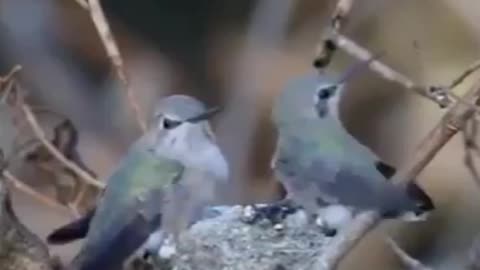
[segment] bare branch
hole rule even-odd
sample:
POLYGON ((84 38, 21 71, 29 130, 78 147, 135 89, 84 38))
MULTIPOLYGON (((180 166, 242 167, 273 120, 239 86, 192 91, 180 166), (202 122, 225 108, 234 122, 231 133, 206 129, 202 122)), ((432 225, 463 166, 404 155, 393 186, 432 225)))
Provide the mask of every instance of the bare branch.
POLYGON ((9 98, 14 87, 14 81, 13 79, 16 74, 22 69, 22 67, 18 65, 16 65, 10 70, 8 74, 4 76, 0 76, 0 102, 5 103, 7 103, 8 99, 9 98))
POLYGON ((335 34, 340 32, 341 29, 348 19, 348 15, 353 6, 354 0, 339 0, 331 17, 330 18, 330 23, 329 27, 323 35, 322 40, 318 46, 316 50, 313 64, 316 68, 321 69, 329 65, 334 54, 337 48, 336 44, 333 42, 332 38, 335 34))
POLYGON ((328 245, 328 249, 319 252, 321 252, 311 269, 322 270, 330 270, 337 269, 337 265, 360 240, 367 232, 374 228, 379 219, 378 213, 370 211, 370 212, 359 213, 355 218, 350 225, 341 230, 332 240, 328 245))
POLYGON ((398 246, 398 245, 392 238, 388 237, 384 241, 391 247, 393 251, 399 258, 404 265, 405 266, 412 270, 434 270, 431 268, 426 266, 421 262, 416 259, 413 258, 402 249, 398 246))
POLYGON ((2 86, 2 84, 12 80, 15 75, 19 72, 21 71, 22 67, 19 65, 15 65, 7 74, 7 75, 0 77, 0 86, 2 86))
POLYGON ((477 60, 468 67, 456 78, 455 78, 449 86, 449 87, 447 88, 452 89, 456 87, 462 83, 468 76, 472 75, 472 74, 480 69, 480 60, 477 60))
POLYGON ((81 7, 87 10, 89 10, 90 6, 89 8, 89 5, 87 1, 89 0, 75 0, 81 7))
MULTIPOLYGON (((447 92, 448 89, 444 88, 425 87, 417 85, 414 81, 378 60, 374 60, 369 66, 372 70, 385 79, 391 81, 398 83, 407 89, 413 90, 418 94, 431 100, 437 103, 440 107, 444 108, 450 105, 452 101, 449 94, 447 92)), ((343 35, 338 34, 332 36, 332 41, 340 48, 355 58, 362 60, 366 60, 371 59, 372 55, 369 51, 362 47, 343 35)))
POLYGON ((475 183, 480 187, 480 175, 476 166, 474 162, 474 156, 475 152, 478 156, 480 153, 480 149, 476 141, 477 136, 478 132, 478 123, 476 118, 472 117, 467 123, 462 133, 463 134, 464 154, 464 161, 465 165, 469 171, 473 178, 475 183))
POLYGON ((86 182, 92 185, 102 189, 105 187, 105 184, 99 181, 93 177, 88 173, 73 162, 69 160, 46 138, 45 133, 40 126, 30 108, 27 104, 24 103, 20 105, 23 112, 27 121, 31 127, 34 133, 37 138, 56 159, 62 163, 68 168, 74 172, 86 182))
POLYGON ((2 171, 3 176, 11 186, 20 191, 28 195, 33 198, 39 202, 57 210, 70 212, 70 210, 66 207, 60 204, 56 201, 36 191, 27 185, 25 184, 15 176, 9 171, 7 170, 3 170, 3 173, 2 171))
POLYGON ((131 86, 127 77, 123 60, 115 40, 100 3, 99 0, 89 0, 89 8, 88 8, 90 15, 105 48, 108 56, 119 78, 124 85, 124 89, 126 92, 128 102, 136 118, 138 124, 144 133, 146 130, 146 124, 142 116, 141 109, 136 98, 133 93, 131 86))

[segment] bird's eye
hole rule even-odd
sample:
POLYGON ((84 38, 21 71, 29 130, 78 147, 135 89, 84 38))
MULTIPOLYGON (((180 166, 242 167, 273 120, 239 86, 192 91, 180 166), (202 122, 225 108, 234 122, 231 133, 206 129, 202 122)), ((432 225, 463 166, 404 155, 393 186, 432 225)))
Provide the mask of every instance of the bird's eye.
POLYGON ((332 87, 325 88, 320 90, 318 93, 318 98, 321 100, 325 100, 331 97, 335 90, 336 90, 336 86, 332 86, 332 87))
POLYGON ((170 119, 165 117, 163 120, 163 128, 167 130, 169 130, 179 126, 182 122, 180 121, 170 119))

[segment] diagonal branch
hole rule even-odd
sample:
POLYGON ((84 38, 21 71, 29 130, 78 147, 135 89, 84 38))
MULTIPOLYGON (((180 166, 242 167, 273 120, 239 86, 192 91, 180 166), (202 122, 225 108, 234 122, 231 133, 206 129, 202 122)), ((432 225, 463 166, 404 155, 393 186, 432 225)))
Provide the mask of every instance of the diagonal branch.
MULTIPOLYGON (((412 90, 421 96, 429 99, 435 102, 442 108, 448 107, 452 103, 451 96, 448 92, 449 88, 443 87, 426 87, 418 85, 411 79, 378 60, 374 60, 369 66, 371 70, 375 72, 383 78, 387 80, 395 82, 401 85, 407 89, 412 90)), ((339 34, 333 34, 331 37, 331 41, 350 55, 358 59, 363 60, 371 59, 372 53, 360 46, 349 38, 339 34)))
POLYGON ((25 184, 15 176, 9 171, 7 170, 3 170, 2 174, 6 181, 12 186, 16 189, 28 195, 43 204, 44 204, 49 207, 63 211, 71 212, 68 208, 60 204, 56 201, 36 191, 27 185, 25 184))
POLYGON ((88 173, 76 164, 65 157, 46 137, 45 133, 38 123, 36 118, 28 105, 24 103, 20 104, 20 105, 23 112, 27 121, 31 127, 35 135, 39 140, 45 147, 57 160, 63 164, 68 168, 74 172, 86 182, 92 185, 101 189, 105 188, 105 184, 99 181, 93 177, 88 173))
POLYGON ((125 70, 124 62, 116 42, 106 18, 100 3, 99 0, 89 0, 87 6, 80 3, 85 3, 84 1, 76 0, 80 5, 89 11, 91 18, 100 37, 109 58, 115 70, 117 75, 123 84, 127 97, 128 102, 135 116, 137 122, 143 133, 146 131, 146 124, 142 116, 142 112, 139 104, 133 92, 125 70))
POLYGON ((402 249, 398 246, 398 245, 392 238, 388 237, 385 240, 388 245, 390 246, 393 251, 398 257, 403 264, 405 266, 409 268, 407 269, 414 270, 434 270, 431 268, 426 266, 421 262, 419 260, 415 259, 408 254, 402 249))
POLYGON ((316 68, 320 69, 324 68, 329 65, 334 54, 337 49, 337 46, 332 38, 337 33, 339 33, 341 29, 346 23, 348 19, 348 15, 353 7, 354 0, 339 0, 330 18, 329 28, 322 34, 322 38, 320 43, 317 47, 315 53, 313 64, 316 68))
MULTIPOLYGON (((354 0, 338 0, 336 7, 330 19, 330 23, 325 31, 319 44, 317 47, 313 64, 316 68, 320 71, 327 67, 330 63, 335 52, 340 48, 357 59, 365 61, 373 57, 370 52, 347 37, 342 35, 341 31, 348 18, 348 15, 353 6, 354 0)), ((447 107, 452 104, 453 100, 457 101, 462 100, 450 90, 462 83, 464 79, 480 69, 480 61, 477 61, 470 66, 447 87, 424 86, 417 84, 411 79, 378 60, 374 60, 369 66, 371 70, 375 72, 385 79, 398 83, 408 89, 412 90, 418 94, 435 102, 442 108, 447 107)))
POLYGON ((472 117, 468 122, 463 130, 464 159, 465 166, 466 166, 472 176, 475 183, 480 187, 480 175, 474 161, 474 154, 478 157, 480 149, 476 141, 477 136, 478 132, 478 123, 476 118, 472 117))

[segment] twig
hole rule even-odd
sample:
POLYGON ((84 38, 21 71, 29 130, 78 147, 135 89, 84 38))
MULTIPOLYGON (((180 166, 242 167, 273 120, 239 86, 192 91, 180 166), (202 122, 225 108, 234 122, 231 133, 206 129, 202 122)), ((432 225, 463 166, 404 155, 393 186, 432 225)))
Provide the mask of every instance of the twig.
POLYGON ((408 254, 402 249, 398 246, 398 245, 392 238, 388 237, 384 240, 391 248, 395 254, 399 257, 400 261, 407 267, 412 270, 434 270, 431 268, 426 266, 421 262, 419 260, 415 259, 408 254))
POLYGON ((68 159, 57 149, 53 146, 51 142, 46 139, 45 133, 39 125, 35 117, 30 108, 27 104, 23 103, 20 105, 27 121, 31 127, 35 135, 38 139, 46 148, 58 161, 62 163, 68 168, 74 172, 81 178, 86 182, 92 185, 102 189, 106 186, 104 184, 91 176, 91 175, 82 169, 76 164, 68 159))
MULTIPOLYGON (((475 111, 472 106, 468 106, 461 102, 457 102, 444 116, 433 130, 428 134, 428 138, 417 150, 415 154, 403 168, 396 173, 391 182, 401 185, 414 178, 421 172, 440 150, 457 132, 463 128, 468 120, 474 115, 475 111)), ((319 259, 317 269, 334 269, 345 256, 358 242, 363 236, 377 225, 380 219, 376 212, 369 211, 362 214, 354 220, 347 230, 333 239, 328 250, 319 259)), ((480 93, 480 79, 475 84, 465 95, 463 100, 475 101, 480 93)))
POLYGON ((87 1, 89 0, 75 0, 81 7, 87 10, 89 10, 90 6, 89 8, 89 5, 87 1))
POLYGON ((480 175, 476 166, 474 162, 474 158, 473 154, 475 153, 480 156, 480 149, 477 144, 476 139, 478 132, 478 120, 472 117, 468 122, 462 132, 463 136, 464 152, 464 161, 465 165, 469 171, 473 178, 475 183, 480 187, 480 175))
POLYGON ((15 75, 20 71, 21 71, 22 67, 19 65, 15 65, 7 74, 7 75, 0 77, 0 86, 4 83, 12 80, 15 75))
POLYGON ((325 67, 330 63, 333 56, 337 48, 335 42, 333 42, 332 38, 335 34, 340 32, 341 29, 348 19, 348 15, 353 6, 354 0, 339 0, 331 17, 330 16, 330 21, 329 28, 327 28, 326 32, 322 33, 322 40, 316 49, 313 64, 316 68, 321 69, 325 67))
POLYGON ((336 30, 334 31, 339 31, 341 28, 346 22, 348 18, 347 16, 352 8, 354 1, 355 0, 339 0, 336 5, 335 9, 331 18, 331 27, 336 30))
POLYGON ((146 130, 146 124, 142 116, 141 109, 134 95, 125 71, 123 60, 115 40, 100 3, 99 0, 89 0, 88 9, 93 22, 97 30, 111 62, 119 78, 124 85, 124 89, 126 92, 128 102, 136 118, 138 124, 144 133, 146 130))
POLYGON ((480 60, 478 60, 473 63, 466 69, 456 78, 455 78, 449 86, 449 87, 447 88, 452 89, 456 87, 460 84, 469 76, 480 69, 480 60))
MULTIPOLYGON (((320 71, 329 65, 334 54, 339 47, 355 58, 365 61, 372 58, 372 54, 367 50, 363 48, 345 36, 341 35, 341 29, 348 19, 348 15, 353 6, 354 0, 338 0, 336 7, 331 17, 329 26, 324 33, 320 43, 317 47, 313 64, 320 71)), ((480 68, 480 60, 475 62, 469 67, 447 87, 428 87, 419 85, 406 76, 396 71, 387 65, 377 60, 371 63, 369 67, 385 79, 399 83, 406 88, 414 91, 422 96, 427 98, 437 103, 442 108, 448 107, 452 103, 452 99, 457 101, 461 99, 453 93, 450 90, 462 83, 465 78, 469 76, 480 68)))
POLYGON ((21 71, 22 67, 18 65, 16 65, 5 76, 0 76, 0 102, 5 103, 6 103, 14 86, 14 81, 13 79, 16 74, 20 71, 21 71))
POLYGON ((52 208, 58 209, 58 210, 71 212, 68 208, 60 204, 54 200, 36 191, 27 185, 25 184, 16 177, 9 171, 7 170, 3 170, 3 175, 6 180, 16 189, 28 195, 41 203, 46 205, 52 208))
POLYGON ((78 209, 78 206, 72 203, 69 203, 68 202, 67 207, 70 211, 72 214, 74 218, 78 218, 82 216, 81 215, 78 209))
MULTIPOLYGON (((391 81, 398 83, 406 88, 414 91, 420 95, 429 99, 437 103, 442 108, 448 107, 452 101, 449 97, 451 97, 446 92, 450 89, 442 88, 423 87, 418 85, 412 80, 406 76, 400 73, 378 60, 374 60, 369 66, 371 70, 375 72, 385 79, 391 81)), ((366 61, 372 57, 372 54, 367 50, 348 38, 340 34, 332 35, 333 42, 340 48, 355 58, 366 61)))

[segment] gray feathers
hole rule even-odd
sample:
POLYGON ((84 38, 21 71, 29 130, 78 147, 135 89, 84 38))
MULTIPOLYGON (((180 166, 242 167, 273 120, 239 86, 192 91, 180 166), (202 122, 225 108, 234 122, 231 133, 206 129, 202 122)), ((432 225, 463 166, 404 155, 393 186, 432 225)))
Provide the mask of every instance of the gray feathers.
POLYGON ((174 120, 182 120, 190 118, 198 115, 205 111, 206 109, 204 104, 196 99, 188 96, 182 95, 173 95, 162 99, 155 108, 154 117, 157 117, 161 115, 168 115, 172 117, 178 118, 174 120))
POLYGON ((102 269, 109 270, 120 269, 125 260, 144 244, 151 234, 161 229, 169 233, 177 234, 193 222, 200 210, 214 199, 217 184, 226 182, 228 178, 228 168, 222 154, 216 144, 207 119, 216 111, 207 111, 202 103, 188 96, 176 95, 162 99, 156 108, 156 115, 149 131, 131 146, 127 154, 108 180, 108 185, 91 219, 87 223, 89 227, 84 246, 71 265, 72 269, 89 270, 102 269))
POLYGON ((338 204, 350 206, 361 209, 376 209, 384 213, 390 213, 394 211, 406 211, 415 210, 415 202, 409 198, 405 192, 385 180, 384 176, 377 171, 374 164, 365 159, 360 159, 354 162, 349 159, 349 155, 354 154, 346 149, 341 147, 337 148, 337 152, 330 155, 323 151, 321 147, 311 151, 307 150, 301 151, 306 148, 298 140, 292 139, 297 150, 293 151, 285 149, 281 145, 274 167, 280 180, 285 184, 288 192, 296 193, 305 207, 310 208, 320 205, 338 204))
POLYGON ((344 86, 317 74, 310 74, 301 78, 288 83, 275 102, 273 113, 274 121, 277 127, 278 135, 277 147, 272 165, 277 177, 287 189, 288 197, 310 210, 315 210, 319 203, 325 205, 338 204, 360 209, 374 209, 389 217, 408 211, 416 213, 433 209, 433 205, 429 197, 416 185, 411 185, 406 188, 397 186, 386 180, 393 173, 391 168, 383 163, 379 164, 379 158, 369 149, 356 140, 343 126, 339 118, 339 104, 340 98, 345 90, 344 86))

